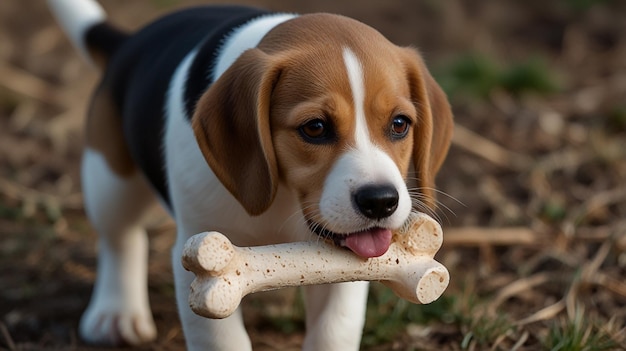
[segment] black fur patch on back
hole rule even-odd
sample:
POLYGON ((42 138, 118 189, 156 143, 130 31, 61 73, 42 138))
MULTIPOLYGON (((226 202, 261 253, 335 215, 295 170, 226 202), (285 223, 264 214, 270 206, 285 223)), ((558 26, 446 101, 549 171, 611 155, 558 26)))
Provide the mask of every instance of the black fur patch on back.
MULTIPOLYGON (((163 151, 166 94, 174 72, 186 55, 195 48, 199 48, 198 57, 194 62, 188 74, 188 88, 185 92, 187 113, 190 117, 193 113, 196 101, 204 90, 210 85, 210 74, 216 54, 224 37, 241 24, 266 12, 252 8, 232 6, 207 6, 192 8, 171 14, 152 23, 126 39, 111 58, 102 83, 111 90, 115 102, 123 117, 123 127, 125 138, 134 161, 140 168, 166 204, 170 206, 170 196, 168 192, 163 151)), ((111 33, 110 42, 94 28, 92 42, 106 50, 113 48, 119 37, 111 33)))
POLYGON ((228 7, 220 9, 224 15, 224 20, 220 27, 215 30, 212 35, 206 38, 196 56, 190 68, 185 93, 185 104, 188 118, 191 118, 195 109, 197 103, 202 94, 213 81, 211 75, 216 64, 218 50, 221 48, 225 38, 234 30, 251 20, 268 13, 254 8, 228 7))

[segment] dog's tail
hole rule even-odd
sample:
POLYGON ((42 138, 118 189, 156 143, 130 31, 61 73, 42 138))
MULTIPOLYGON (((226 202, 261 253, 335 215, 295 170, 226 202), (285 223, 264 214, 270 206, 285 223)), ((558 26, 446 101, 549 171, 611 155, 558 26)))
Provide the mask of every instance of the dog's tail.
POLYGON ((94 0, 48 0, 49 7, 66 34, 70 39, 72 43, 81 54, 88 62, 95 63, 98 67, 103 68, 108 60, 128 37, 129 35, 109 24, 106 20, 106 14, 102 7, 94 0))

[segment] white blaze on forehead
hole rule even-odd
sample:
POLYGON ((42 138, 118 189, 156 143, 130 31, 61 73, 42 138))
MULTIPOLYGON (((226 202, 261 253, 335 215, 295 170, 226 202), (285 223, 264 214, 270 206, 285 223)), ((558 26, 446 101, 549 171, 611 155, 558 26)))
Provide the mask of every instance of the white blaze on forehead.
POLYGON ((369 144, 369 134, 364 110, 365 96, 365 89, 362 65, 352 50, 345 48, 343 50, 343 57, 346 68, 351 89, 355 115, 355 142, 357 148, 362 148, 369 144))
POLYGON ((324 227, 337 233, 351 233, 368 229, 374 226, 385 228, 397 228, 404 222, 411 210, 411 202, 406 185, 398 167, 390 156, 371 141, 365 113, 365 98, 364 69, 354 52, 347 48, 343 48, 343 58, 351 90, 355 124, 354 129, 355 145, 344 152, 336 161, 326 179, 319 204, 319 208, 324 227), (394 186, 400 196, 397 210, 390 216, 380 220, 374 221, 359 213, 353 204, 352 198, 355 191, 367 184, 389 184, 394 186))

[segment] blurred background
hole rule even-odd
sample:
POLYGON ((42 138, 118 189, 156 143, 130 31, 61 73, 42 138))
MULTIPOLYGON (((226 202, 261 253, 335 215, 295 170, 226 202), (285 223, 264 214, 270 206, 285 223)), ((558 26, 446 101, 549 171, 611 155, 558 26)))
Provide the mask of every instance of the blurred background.
MULTIPOLYGON (((441 299, 431 305, 417 306, 401 301, 381 285, 373 284, 362 350, 626 350, 626 31, 626 2, 617 0, 447 0, 334 1, 241 0, 235 2, 294 13, 331 12, 347 15, 375 27, 396 44, 417 46, 452 103, 457 123, 453 145, 438 179, 441 205, 437 215, 444 226, 445 242, 437 257, 451 271, 451 285, 441 299)), ((77 323, 89 298, 95 271, 95 234, 84 217, 78 174, 85 109, 99 73, 81 61, 54 22, 42 0, 0 1, 0 350, 97 350, 81 343, 77 336, 77 323)), ((298 350, 303 336, 303 312, 299 294, 293 289, 271 294, 258 294, 245 301, 247 325, 256 350, 298 350)), ((150 296, 160 338, 144 350, 184 350, 184 342, 175 307, 169 255, 173 226, 169 221, 151 234, 150 296)), ((124 29, 133 30, 171 10, 209 1, 157 0, 145 1, 102 0, 112 20, 124 29)))

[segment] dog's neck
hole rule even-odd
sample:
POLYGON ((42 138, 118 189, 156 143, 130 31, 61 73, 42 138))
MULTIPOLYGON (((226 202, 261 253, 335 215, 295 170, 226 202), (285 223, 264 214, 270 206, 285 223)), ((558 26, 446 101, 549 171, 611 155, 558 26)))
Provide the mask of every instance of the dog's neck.
POLYGON ((217 80, 245 50, 256 47, 265 35, 276 26, 297 16, 293 14, 289 14, 279 13, 277 14, 270 14, 256 18, 234 29, 224 40, 222 45, 216 54, 218 58, 215 65, 212 70, 211 75, 213 81, 217 80))

